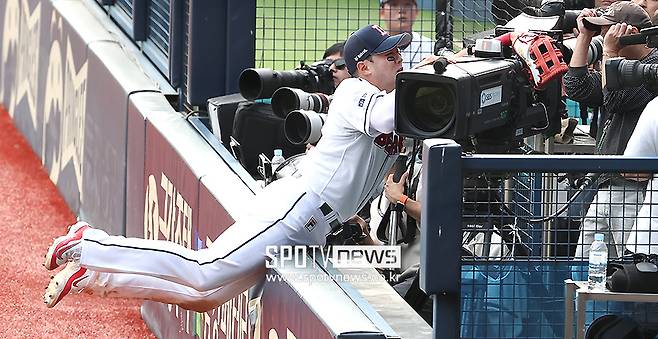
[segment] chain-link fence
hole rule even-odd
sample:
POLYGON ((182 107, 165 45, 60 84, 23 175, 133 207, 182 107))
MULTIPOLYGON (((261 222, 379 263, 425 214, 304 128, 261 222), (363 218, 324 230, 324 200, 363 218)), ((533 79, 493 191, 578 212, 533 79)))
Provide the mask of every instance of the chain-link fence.
POLYGON ((388 1, 389 7, 379 1, 367 0, 333 0, 325 1, 313 0, 309 1, 291 0, 261 0, 257 2, 256 27, 256 67, 262 67, 278 69, 293 69, 302 60, 308 62, 320 60, 325 49, 334 43, 345 40, 351 32, 369 23, 378 24, 388 30, 394 31, 396 23, 404 26, 409 20, 413 20, 412 30, 436 42, 437 29, 442 32, 442 28, 437 28, 437 17, 442 9, 446 10, 454 28, 454 48, 459 49, 462 45, 462 38, 494 27, 494 18, 491 11, 493 4, 491 0, 461 0, 452 2, 443 0, 418 0, 415 6, 416 14, 408 11, 397 16, 397 12, 401 7, 410 6, 415 1, 409 0, 388 1), (387 12, 389 8, 394 14, 387 12))
POLYGON ((256 67, 279 69, 291 69, 299 65, 299 61, 311 62, 321 59, 325 49, 335 43, 346 39, 351 32, 369 23, 378 24, 384 28, 393 32, 401 25, 407 25, 411 20, 414 31, 434 41, 444 36, 452 42, 452 48, 459 51, 464 45, 464 40, 472 41, 477 38, 491 33, 496 24, 504 24, 517 15, 526 7, 540 7, 541 0, 397 0, 387 1, 361 0, 331 0, 327 1, 313 0, 258 0, 256 12, 256 67), (414 6, 413 11, 398 14, 400 8, 414 6))
MULTIPOLYGON (((642 208, 646 183, 641 175, 629 175, 625 178, 618 174, 551 173, 543 172, 521 173, 465 173, 463 214, 462 299, 463 305, 462 338, 513 338, 527 337, 554 338, 560 336, 564 328, 564 279, 587 280, 587 255, 595 233, 604 233, 611 261, 619 260, 619 253, 624 253, 630 239, 636 236, 641 239, 644 232, 634 230, 635 225, 649 222, 650 209, 658 207, 652 205, 650 199, 642 208), (638 214, 643 207, 647 212, 638 214)), ((639 312, 635 315, 640 321, 656 320, 646 318, 645 306, 600 303, 587 309, 588 322, 606 313, 639 312)), ((644 246, 648 244, 646 240, 637 245, 644 246)))
MULTIPOLYGON (((460 301, 451 305, 437 293, 436 297, 442 316, 457 311, 461 338, 557 338, 563 336, 565 325, 565 302, 564 291, 566 278, 578 281, 587 280, 588 252, 595 233, 604 233, 611 262, 629 261, 631 252, 653 253, 658 242, 658 227, 652 227, 652 214, 658 215, 653 191, 646 188, 651 167, 657 165, 655 159, 614 159, 609 156, 576 156, 570 157, 481 155, 451 156, 448 149, 437 147, 423 161, 428 174, 426 201, 427 205, 442 206, 441 210, 424 210, 422 227, 426 229, 427 266, 420 268, 426 272, 425 283, 431 293, 454 290, 460 301), (439 252, 451 246, 450 237, 460 243, 459 253, 439 252), (452 233, 445 227, 455 223, 461 224, 461 232, 452 233), (456 186, 454 175, 462 176, 463 184, 456 186), (459 263, 457 272, 450 270, 452 260, 459 263), (432 187, 446 187, 434 195, 432 187), (449 284, 451 279, 461 280, 457 286, 449 284), (454 177, 437 177, 436 173, 450 174, 454 177)), ((655 327, 658 322, 653 306, 633 303, 593 302, 585 308, 587 324, 603 314, 619 314, 630 315, 642 324, 655 327)))
MULTIPOLYGON (((379 1, 365 0, 331 0, 327 1, 315 0, 304 1, 296 0, 261 0, 257 2, 256 19, 256 67, 261 67, 277 69, 292 69, 298 66, 300 61, 311 62, 321 59, 326 48, 337 42, 344 41, 350 33, 367 24, 378 24, 388 30, 385 20, 387 14, 380 5, 379 1)), ((417 7, 417 12, 413 26, 414 31, 434 40, 435 18, 435 1, 425 0, 419 0, 417 7)), ((405 20, 411 20, 411 14, 406 14, 405 20)), ((412 1, 401 1, 405 3, 412 3, 412 1)))

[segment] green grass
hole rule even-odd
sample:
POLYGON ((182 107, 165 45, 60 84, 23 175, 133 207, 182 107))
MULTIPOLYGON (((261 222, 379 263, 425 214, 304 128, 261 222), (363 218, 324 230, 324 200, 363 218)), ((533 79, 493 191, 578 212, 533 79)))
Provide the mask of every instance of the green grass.
MULTIPOLYGON (((325 49, 333 43, 346 39, 351 32, 369 23, 380 24, 379 13, 379 2, 374 0, 258 0, 256 18, 256 66, 282 70, 296 68, 302 60, 310 62, 320 59, 325 49)), ((460 47, 462 35, 495 27, 490 23, 486 25, 480 22, 464 21, 454 18, 454 39, 456 47, 460 47)), ((435 13, 430 10, 422 10, 414 26, 414 30, 434 39, 435 21, 435 13)))

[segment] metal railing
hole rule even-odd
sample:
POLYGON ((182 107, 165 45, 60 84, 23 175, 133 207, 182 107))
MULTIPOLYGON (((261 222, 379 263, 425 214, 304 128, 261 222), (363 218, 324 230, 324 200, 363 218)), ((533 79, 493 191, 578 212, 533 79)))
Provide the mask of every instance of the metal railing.
MULTIPOLYGON (((641 251, 654 244, 643 239, 639 224, 650 225, 652 205, 650 197, 644 202, 646 179, 642 173, 652 173, 658 165, 658 158, 630 158, 619 156, 462 155, 461 146, 447 140, 426 140, 423 152, 423 215, 421 227, 421 287, 434 298, 434 330, 437 338, 557 338, 564 334, 564 279, 587 280, 587 250, 595 232, 605 233, 611 260, 619 260, 618 252, 629 248, 641 251)), ((588 310, 588 320, 606 313, 631 312, 645 321, 654 320, 641 318, 656 312, 643 311, 645 306, 598 303, 588 310)))

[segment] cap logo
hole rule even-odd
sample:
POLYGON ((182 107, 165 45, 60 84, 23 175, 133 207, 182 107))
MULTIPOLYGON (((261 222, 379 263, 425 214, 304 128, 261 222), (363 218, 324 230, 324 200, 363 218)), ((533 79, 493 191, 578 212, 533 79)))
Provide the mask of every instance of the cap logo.
POLYGON ((371 27, 376 30, 383 36, 387 36, 389 34, 386 31, 379 26, 377 25, 372 25, 371 27))
POLYGON ((353 60, 358 62, 362 56, 368 52, 368 51, 369 50, 364 48, 353 60))
POLYGON ((613 16, 615 12, 616 8, 616 6, 609 6, 604 14, 605 15, 609 16, 613 16))

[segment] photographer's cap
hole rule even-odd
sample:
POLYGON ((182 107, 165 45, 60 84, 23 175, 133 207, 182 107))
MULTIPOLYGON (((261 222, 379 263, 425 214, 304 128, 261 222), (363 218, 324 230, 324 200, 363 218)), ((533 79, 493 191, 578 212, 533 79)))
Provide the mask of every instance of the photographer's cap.
POLYGON ((392 36, 378 25, 368 25, 351 34, 345 44, 343 54, 349 73, 354 74, 356 70, 356 64, 372 55, 376 55, 386 53, 395 48, 401 48, 405 47, 410 43, 412 38, 410 34, 405 32, 394 36, 392 36))
POLYGON ((598 17, 587 17, 583 18, 584 23, 587 28, 595 31, 601 28, 598 26, 607 26, 619 23, 626 23, 640 29, 652 26, 650 17, 644 9, 638 5, 630 1, 619 1, 608 6, 603 14, 598 17))

